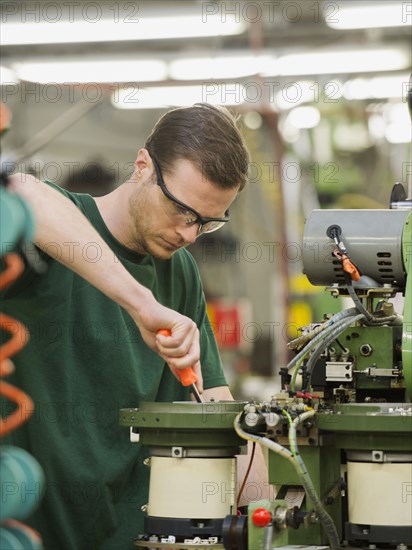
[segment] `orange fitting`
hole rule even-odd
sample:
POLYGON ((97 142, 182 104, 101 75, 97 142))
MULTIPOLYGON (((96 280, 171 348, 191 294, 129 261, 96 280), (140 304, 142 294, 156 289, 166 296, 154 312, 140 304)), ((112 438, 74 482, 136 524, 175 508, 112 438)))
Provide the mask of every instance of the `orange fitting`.
POLYGON ((355 281, 359 281, 361 277, 360 273, 356 267, 346 255, 342 255, 342 266, 344 271, 348 273, 351 277, 351 279, 355 281))

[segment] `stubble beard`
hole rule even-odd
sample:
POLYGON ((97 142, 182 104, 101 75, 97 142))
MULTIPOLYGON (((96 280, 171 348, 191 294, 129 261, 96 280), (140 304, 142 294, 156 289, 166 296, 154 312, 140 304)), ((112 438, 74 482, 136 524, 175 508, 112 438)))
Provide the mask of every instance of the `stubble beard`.
POLYGON ((144 255, 149 255, 157 259, 164 260, 168 260, 174 255, 177 250, 173 251, 168 250, 162 247, 158 240, 156 238, 153 243, 150 235, 146 238, 144 231, 141 227, 135 227, 135 238, 133 239, 132 246, 133 250, 138 253, 144 255))
MULTIPOLYGON (((141 195, 141 191, 131 197, 129 205, 129 215, 131 220, 133 220, 133 235, 131 241, 131 247, 136 253, 144 255, 150 255, 156 259, 167 260, 173 256, 177 250, 169 250, 161 245, 161 235, 153 232, 154 230, 151 216, 146 213, 150 210, 150 205, 141 195)), ((148 182, 149 185, 154 182, 148 182)))

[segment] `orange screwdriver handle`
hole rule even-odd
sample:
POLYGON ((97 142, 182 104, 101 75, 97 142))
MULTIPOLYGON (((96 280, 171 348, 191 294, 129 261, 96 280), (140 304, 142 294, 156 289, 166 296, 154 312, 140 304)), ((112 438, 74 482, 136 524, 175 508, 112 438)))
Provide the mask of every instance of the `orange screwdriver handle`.
MULTIPOLYGON (((186 387, 189 386, 197 381, 197 377, 192 367, 188 367, 183 369, 174 369, 182 385, 186 387)), ((169 329, 160 329, 157 334, 161 334, 165 336, 171 336, 172 334, 169 329)))

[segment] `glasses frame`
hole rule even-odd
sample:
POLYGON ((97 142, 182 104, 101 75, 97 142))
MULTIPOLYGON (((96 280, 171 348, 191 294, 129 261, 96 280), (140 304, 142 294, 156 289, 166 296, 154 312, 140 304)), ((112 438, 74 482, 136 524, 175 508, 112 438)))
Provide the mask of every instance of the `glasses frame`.
POLYGON ((180 207, 194 214, 196 219, 192 222, 187 223, 187 226, 198 224, 198 234, 205 233, 211 233, 221 228, 221 226, 208 230, 202 231, 202 227, 209 222, 221 222, 222 225, 230 220, 230 216, 229 209, 227 209, 223 218, 211 217, 205 217, 201 215, 195 210, 178 199, 168 190, 163 178, 160 166, 157 160, 151 156, 157 177, 157 183, 166 197, 180 207))

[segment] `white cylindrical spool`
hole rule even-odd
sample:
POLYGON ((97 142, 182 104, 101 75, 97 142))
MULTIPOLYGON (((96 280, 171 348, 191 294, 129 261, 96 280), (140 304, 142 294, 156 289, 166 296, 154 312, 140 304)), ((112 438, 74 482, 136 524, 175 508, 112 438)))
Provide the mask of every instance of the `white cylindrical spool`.
POLYGON ((385 463, 363 462, 348 462, 348 494, 349 522, 357 524, 395 526, 408 526, 412 525, 411 489, 412 485, 412 467, 410 463, 385 463))
POLYGON ((217 519, 225 517, 233 512, 236 499, 236 458, 177 458, 152 456, 150 464, 151 468, 149 494, 148 515, 158 517, 165 517, 199 519, 217 519))

